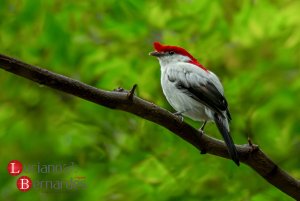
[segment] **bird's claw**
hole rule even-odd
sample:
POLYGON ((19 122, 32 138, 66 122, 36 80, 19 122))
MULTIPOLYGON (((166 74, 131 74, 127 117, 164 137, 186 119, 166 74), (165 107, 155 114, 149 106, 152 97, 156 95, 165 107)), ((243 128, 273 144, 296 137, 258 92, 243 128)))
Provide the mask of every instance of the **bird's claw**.
POLYGON ((204 128, 207 122, 206 120, 203 124, 198 130, 200 134, 199 139, 203 134, 204 136, 204 128))
MULTIPOLYGON (((197 136, 200 141, 201 139, 201 138, 204 134, 204 129, 203 131, 202 127, 198 129, 199 133, 197 136)), ((207 153, 206 149, 201 149, 200 152, 200 154, 206 154, 207 153)))
POLYGON ((204 133, 204 129, 203 131, 201 128, 199 129, 198 130, 200 134, 200 138, 204 133))
POLYGON ((183 122, 184 120, 184 118, 182 114, 184 112, 176 112, 172 114, 176 115, 179 119, 180 117, 180 121, 183 122))
POLYGON ((199 128, 199 131, 203 131, 201 132, 204 133, 204 129, 206 125, 207 121, 204 121, 203 125, 199 128))

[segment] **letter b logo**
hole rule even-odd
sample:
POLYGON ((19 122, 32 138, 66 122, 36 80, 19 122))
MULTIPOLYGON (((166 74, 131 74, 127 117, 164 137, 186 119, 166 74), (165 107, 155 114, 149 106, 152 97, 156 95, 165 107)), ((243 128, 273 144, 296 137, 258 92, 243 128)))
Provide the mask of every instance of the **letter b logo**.
POLYGON ((21 191, 25 192, 29 190, 30 190, 31 186, 32 186, 32 182, 30 178, 26 176, 21 176, 17 181, 17 188, 21 191))

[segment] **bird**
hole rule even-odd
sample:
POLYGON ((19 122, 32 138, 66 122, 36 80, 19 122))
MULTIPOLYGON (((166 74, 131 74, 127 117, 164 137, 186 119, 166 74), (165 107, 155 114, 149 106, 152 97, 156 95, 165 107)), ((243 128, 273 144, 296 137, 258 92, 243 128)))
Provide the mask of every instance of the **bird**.
POLYGON ((207 122, 214 122, 216 125, 224 140, 228 150, 229 155, 235 164, 239 166, 239 160, 238 153, 230 133, 229 123, 231 119, 227 101, 224 95, 224 89, 218 77, 214 73, 209 70, 187 51, 183 48, 178 46, 164 45, 158 42, 154 42, 153 44, 155 51, 148 53, 150 55, 158 58, 161 71, 161 84, 163 92, 167 100, 176 112, 174 113, 182 118, 185 116, 195 121, 204 122, 199 131, 204 132, 204 128, 207 122))

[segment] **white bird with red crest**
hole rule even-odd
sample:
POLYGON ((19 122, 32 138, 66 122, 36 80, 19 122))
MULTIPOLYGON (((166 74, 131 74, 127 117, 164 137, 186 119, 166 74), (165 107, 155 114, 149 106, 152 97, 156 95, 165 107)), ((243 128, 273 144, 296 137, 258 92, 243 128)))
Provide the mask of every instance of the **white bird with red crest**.
POLYGON ((202 132, 207 121, 214 121, 227 146, 229 154, 233 161, 239 166, 239 160, 237 151, 233 141, 230 135, 229 122, 231 118, 227 102, 224 96, 224 90, 220 81, 216 75, 207 69, 201 64, 190 54, 183 48, 175 46, 163 45, 158 42, 154 42, 154 47, 156 51, 150 53, 150 55, 158 58, 161 68, 161 83, 164 95, 172 107, 178 112, 174 114, 186 116, 196 121, 203 121, 204 123, 201 128, 202 132))

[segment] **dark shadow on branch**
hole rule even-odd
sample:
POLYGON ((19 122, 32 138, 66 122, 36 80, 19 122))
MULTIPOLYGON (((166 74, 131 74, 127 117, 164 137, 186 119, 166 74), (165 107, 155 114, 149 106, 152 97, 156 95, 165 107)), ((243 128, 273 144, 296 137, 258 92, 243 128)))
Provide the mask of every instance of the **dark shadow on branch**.
MULTIPOLYGON (((121 89, 113 91, 107 91, 99 89, 62 75, 31 65, 25 63, 4 55, 0 55, 0 68, 38 83, 81 98, 112 109, 122 110, 136 115, 160 125, 166 128, 189 143, 191 144, 199 150, 205 150, 207 153, 225 158, 229 158, 229 156, 225 144, 221 141, 204 134, 199 138, 199 131, 195 129, 186 123, 181 121, 177 116, 162 108, 152 103, 135 96, 134 93, 136 85, 129 91, 121 89)), ((293 198, 300 200, 300 182, 292 177, 280 168, 255 145, 253 145, 250 140, 249 143, 244 145, 236 145, 241 162, 249 166, 270 183, 293 198)))

